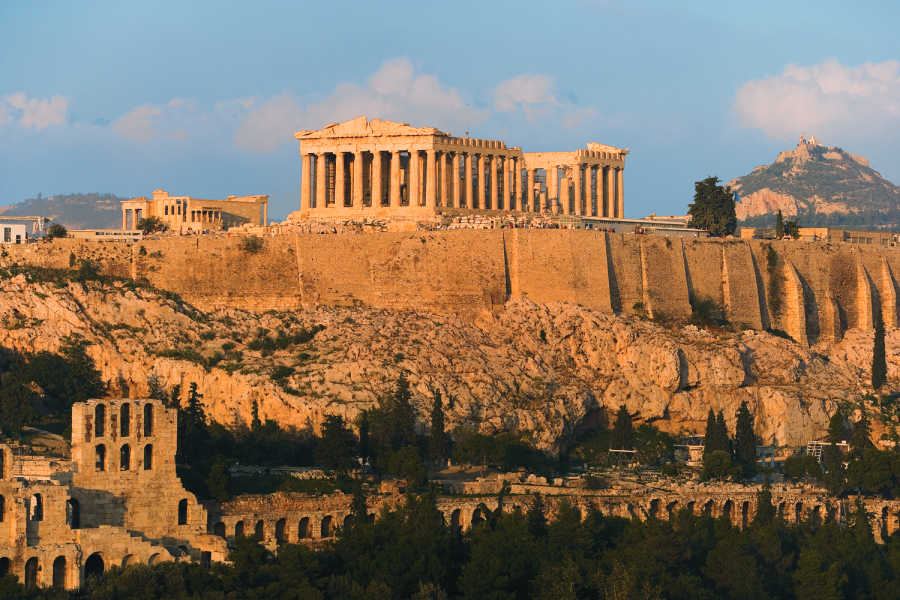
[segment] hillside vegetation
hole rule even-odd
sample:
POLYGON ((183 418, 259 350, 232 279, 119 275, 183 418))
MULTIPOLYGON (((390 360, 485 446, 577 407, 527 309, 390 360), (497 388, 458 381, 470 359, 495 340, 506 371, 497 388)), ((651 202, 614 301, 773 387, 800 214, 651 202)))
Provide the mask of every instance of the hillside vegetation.
POLYGON ((4 207, 0 207, 0 220, 5 216, 41 216, 51 218, 54 223, 62 224, 68 229, 103 229, 108 228, 117 229, 121 227, 121 201, 126 199, 107 193, 73 193, 44 197, 40 194, 33 198, 4 207))

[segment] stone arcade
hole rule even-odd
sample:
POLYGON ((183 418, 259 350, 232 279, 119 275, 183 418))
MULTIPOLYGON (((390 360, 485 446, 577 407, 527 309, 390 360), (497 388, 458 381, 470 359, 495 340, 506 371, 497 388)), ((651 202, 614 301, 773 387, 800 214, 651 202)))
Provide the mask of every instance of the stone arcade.
POLYGON ((225 540, 206 533, 207 514, 194 495, 184 489, 175 472, 176 412, 155 400, 116 399, 90 401, 73 405, 71 463, 40 457, 21 456, 17 445, 0 444, 0 576, 12 571, 27 586, 78 588, 89 574, 101 572, 114 565, 151 564, 163 561, 222 561, 228 556, 225 540))
POLYGON ((475 212, 491 214, 526 212, 622 218, 624 214, 624 162, 629 150, 590 142, 586 149, 571 152, 525 153, 519 147, 508 147, 501 141, 454 137, 433 127, 416 128, 404 123, 368 119, 363 116, 340 124, 330 124, 321 130, 296 132, 302 158, 301 210, 292 217, 313 219, 394 218, 435 222, 441 215, 450 216, 475 212))

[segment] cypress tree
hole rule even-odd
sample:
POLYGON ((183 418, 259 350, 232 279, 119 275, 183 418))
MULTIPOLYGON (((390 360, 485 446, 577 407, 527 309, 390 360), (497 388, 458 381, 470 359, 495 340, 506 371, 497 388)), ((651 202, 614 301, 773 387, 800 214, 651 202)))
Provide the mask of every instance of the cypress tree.
POLYGON ((822 456, 825 473, 822 477, 821 481, 830 495, 837 497, 841 495, 845 489, 846 485, 846 468, 844 467, 842 454, 836 445, 830 445, 825 448, 822 456))
POLYGON ((431 458, 437 461, 446 460, 449 454, 448 450, 447 435, 445 429, 445 422, 441 392, 436 390, 434 394, 434 402, 431 417, 431 429, 429 437, 429 454, 431 458))
POLYGON ((765 484, 761 490, 757 493, 757 510, 752 523, 755 526, 759 526, 764 527, 772 524, 775 519, 777 513, 776 508, 772 503, 772 496, 770 487, 767 479, 765 484))
POLYGON ((356 528, 367 523, 367 511, 366 494, 361 482, 356 479, 353 484, 353 497, 351 507, 351 513, 354 518, 354 522, 353 527, 356 528))
POLYGON ((881 314, 877 312, 876 316, 874 342, 871 371, 872 377, 872 386, 878 393, 886 382, 887 372, 885 342, 885 333, 883 320, 881 314))
POLYGON ((859 420, 853 426, 853 430, 850 442, 851 456, 855 458, 861 458, 863 451, 873 447, 870 437, 870 424, 868 418, 864 412, 863 412, 859 420))
POLYGON ((615 450, 633 450, 633 429, 631 417, 625 405, 621 405, 617 413, 610 445, 610 449, 615 450))
POLYGON ((711 408, 708 413, 704 442, 704 450, 703 455, 704 459, 715 450, 716 426, 716 421, 715 414, 711 408))
POLYGON ((724 417, 723 411, 721 409, 716 418, 716 441, 718 446, 716 450, 724 451, 733 457, 732 444, 728 434, 727 426, 724 417))
POLYGON ((833 444, 839 443, 843 441, 844 429, 844 415, 840 409, 840 407, 830 419, 828 429, 828 441, 833 444))
POLYGON ((777 213, 776 224, 776 238, 781 239, 785 234, 784 220, 783 219, 782 211, 779 209, 777 213))
POLYGON ((369 411, 367 410, 362 412, 359 419, 359 432, 358 453, 363 462, 367 462, 370 456, 369 425, 369 411))
POLYGON ((757 458, 756 451, 756 443, 757 441, 754 429, 754 421, 745 401, 740 406, 737 412, 735 438, 735 447, 736 461, 746 463, 755 464, 757 458))

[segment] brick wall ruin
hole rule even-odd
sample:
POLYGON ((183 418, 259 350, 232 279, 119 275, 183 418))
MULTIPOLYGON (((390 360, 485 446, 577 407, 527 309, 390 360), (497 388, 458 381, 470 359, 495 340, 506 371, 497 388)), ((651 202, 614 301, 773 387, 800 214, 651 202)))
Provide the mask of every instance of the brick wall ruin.
POLYGON ((840 340, 849 328, 871 329, 879 313, 889 328, 898 325, 897 275, 900 271, 900 253, 889 247, 873 247, 836 243, 663 238, 576 230, 503 229, 499 230, 339 235, 297 234, 263 238, 263 248, 255 253, 242 249, 240 237, 175 237, 130 244, 64 240, 9 248, 0 265, 23 264, 69 269, 70 255, 100 264, 104 273, 137 279, 174 292, 203 310, 230 307, 260 312, 271 309, 290 310, 319 304, 374 307, 454 313, 475 318, 481 310, 499 310, 509 298, 527 297, 541 303, 570 302, 603 312, 634 313, 679 320, 688 318, 697 299, 714 300, 720 314, 742 328, 781 328, 802 344, 813 344, 820 340, 840 340))

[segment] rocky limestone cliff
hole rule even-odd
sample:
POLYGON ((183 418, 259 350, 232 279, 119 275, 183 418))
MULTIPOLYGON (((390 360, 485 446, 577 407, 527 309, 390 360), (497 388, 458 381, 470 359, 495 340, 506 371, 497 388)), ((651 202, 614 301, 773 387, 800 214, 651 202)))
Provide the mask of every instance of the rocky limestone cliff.
MULTIPOLYGON (((539 305, 527 300, 510 301, 501 313, 483 312, 474 323, 452 316, 358 308, 322 307, 301 312, 254 315, 233 310, 204 314, 152 290, 123 284, 71 283, 65 285, 29 283, 20 275, 0 282, 0 345, 22 351, 57 350, 63 336, 75 333, 92 342, 89 349, 110 387, 110 395, 145 396, 148 377, 155 372, 168 387, 197 383, 211 418, 230 426, 249 423, 253 400, 258 401, 261 415, 302 431, 317 431, 325 415, 336 413, 352 419, 390 389, 401 371, 408 372, 424 431, 434 389, 456 398, 447 415, 449 429, 462 423, 489 432, 504 430, 530 432, 537 446, 554 451, 564 447, 583 429, 606 423, 621 403, 638 418, 671 432, 702 432, 709 407, 732 419, 739 404, 746 399, 757 418, 757 429, 764 442, 795 446, 822 435, 838 401, 856 398, 866 388, 873 333, 851 330, 839 345, 820 344, 810 349, 760 331, 718 335, 692 326, 670 329, 632 317, 611 316, 567 304, 539 305), (246 348, 258 328, 290 333, 315 324, 327 326, 310 342, 267 354, 246 348), (157 352, 171 348, 190 349, 208 357, 228 343, 237 344, 227 360, 210 369, 193 362, 157 356, 157 352), (280 383, 272 380, 272 370, 280 365, 296 368, 295 373, 280 383), (239 363, 234 356, 235 350, 244 352, 239 363)), ((900 330, 890 330, 887 339, 890 382, 900 381, 900 330)))
POLYGON ((842 148, 822 146, 813 136, 808 140, 802 137, 795 149, 781 152, 773 164, 756 167, 750 174, 732 180, 729 184, 740 200, 736 205, 737 220, 754 225, 769 225, 774 222, 772 216, 780 209, 785 216, 800 216, 801 226, 837 226, 860 227, 900 225, 900 189, 869 167, 867 158, 845 152, 842 148))

